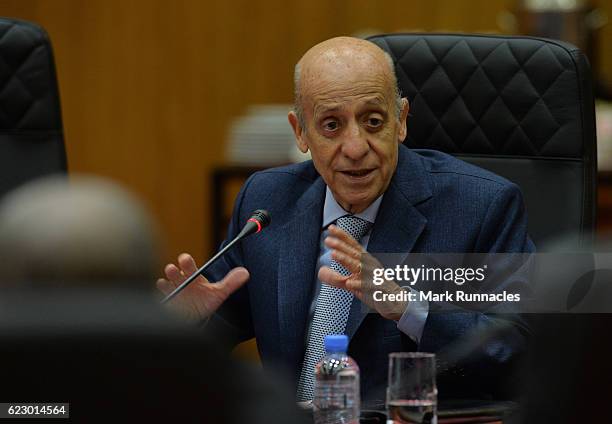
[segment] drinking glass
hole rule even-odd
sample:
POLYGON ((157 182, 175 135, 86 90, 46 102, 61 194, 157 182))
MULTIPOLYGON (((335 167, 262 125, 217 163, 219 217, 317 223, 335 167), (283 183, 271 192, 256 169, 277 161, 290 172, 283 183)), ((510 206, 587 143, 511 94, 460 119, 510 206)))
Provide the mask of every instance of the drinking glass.
POLYGON ((395 424, 437 424, 437 416, 436 360, 434 354, 417 352, 390 353, 389 360, 387 398, 387 409, 389 421, 395 424))

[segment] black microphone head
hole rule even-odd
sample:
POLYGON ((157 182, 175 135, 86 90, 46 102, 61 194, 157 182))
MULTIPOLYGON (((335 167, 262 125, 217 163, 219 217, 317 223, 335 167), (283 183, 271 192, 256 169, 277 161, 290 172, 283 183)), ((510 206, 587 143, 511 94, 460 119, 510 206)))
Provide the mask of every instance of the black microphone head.
POLYGON ((262 229, 266 227, 270 224, 271 220, 270 215, 268 211, 262 209, 258 209, 253 212, 251 216, 251 219, 253 219, 260 223, 262 229))

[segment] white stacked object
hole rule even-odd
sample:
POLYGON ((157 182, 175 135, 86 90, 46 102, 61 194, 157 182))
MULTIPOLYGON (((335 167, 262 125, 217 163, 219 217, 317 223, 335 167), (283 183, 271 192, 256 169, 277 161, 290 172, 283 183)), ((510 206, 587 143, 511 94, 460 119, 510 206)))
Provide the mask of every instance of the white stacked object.
POLYGON ((287 112, 292 109, 290 105, 269 104, 265 105, 253 105, 248 107, 246 114, 235 119, 229 127, 229 140, 227 154, 228 161, 233 164, 253 166, 271 166, 309 159, 309 155, 304 155, 297 149, 293 132, 287 118, 287 112))

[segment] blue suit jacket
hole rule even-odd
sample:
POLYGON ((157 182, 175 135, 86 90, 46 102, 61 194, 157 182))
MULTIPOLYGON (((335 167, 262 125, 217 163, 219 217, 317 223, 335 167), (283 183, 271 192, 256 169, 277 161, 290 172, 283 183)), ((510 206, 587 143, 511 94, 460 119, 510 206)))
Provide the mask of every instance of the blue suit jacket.
MULTIPOLYGON (((206 276, 212 281, 218 281, 234 266, 245 266, 252 276, 246 285, 228 299, 210 324, 237 342, 255 337, 264 367, 286 371, 296 384, 304 354, 309 307, 313 297, 326 185, 310 161, 298 164, 259 172, 250 177, 238 195, 228 233, 228 240, 235 236, 254 209, 268 209, 272 218, 271 225, 260 234, 247 238, 214 266, 206 276)), ((517 186, 500 177, 439 152, 424 150, 412 150, 400 145, 397 169, 383 198, 369 242, 368 252, 416 252, 526 252, 534 250, 526 229, 526 219, 521 195, 517 186)), ((368 401, 384 402, 389 352, 407 350, 437 352, 476 327, 488 326, 493 318, 481 313, 429 314, 418 347, 398 330, 395 323, 375 314, 363 314, 359 301, 354 299, 346 331, 351 339, 349 351, 361 368, 362 395, 368 401)), ((525 345, 525 334, 518 324, 514 331, 479 348, 471 363, 448 373, 464 380, 459 389, 462 394, 470 393, 467 388, 476 389, 477 397, 493 392, 493 386, 506 371, 505 367, 525 345)), ((453 396, 450 382, 447 389, 440 387, 441 393, 453 396)))

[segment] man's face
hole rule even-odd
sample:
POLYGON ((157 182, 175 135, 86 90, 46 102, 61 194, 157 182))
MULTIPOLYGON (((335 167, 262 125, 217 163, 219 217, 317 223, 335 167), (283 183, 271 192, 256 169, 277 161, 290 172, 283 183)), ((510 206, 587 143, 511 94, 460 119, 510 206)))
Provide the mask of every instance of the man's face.
POLYGON ((298 146, 302 152, 310 150, 315 167, 333 193, 335 200, 347 211, 355 214, 364 210, 387 189, 397 164, 398 144, 402 142, 406 134, 405 120, 408 109, 406 100, 400 116, 396 115, 394 88, 387 74, 379 70, 350 68, 346 72, 341 70, 332 74, 323 72, 304 82, 303 102, 305 129, 300 128, 296 118, 289 117, 295 132, 298 146))

